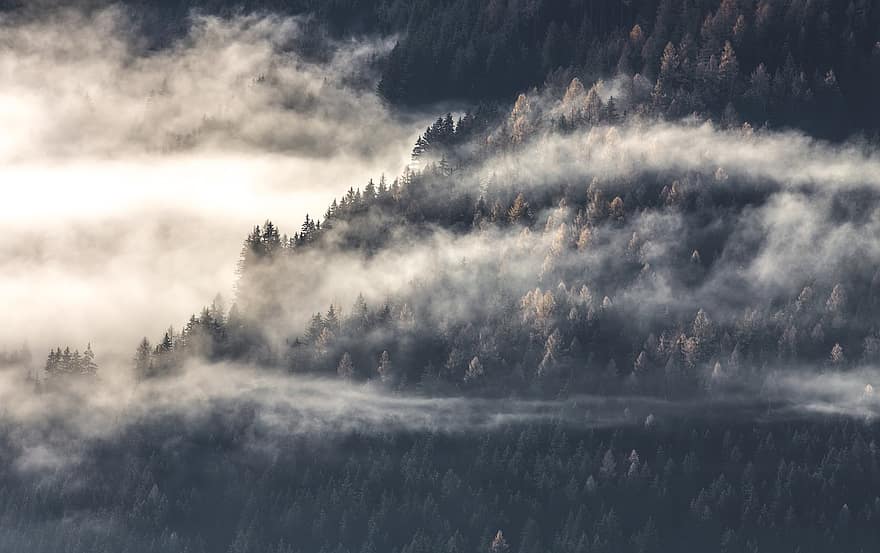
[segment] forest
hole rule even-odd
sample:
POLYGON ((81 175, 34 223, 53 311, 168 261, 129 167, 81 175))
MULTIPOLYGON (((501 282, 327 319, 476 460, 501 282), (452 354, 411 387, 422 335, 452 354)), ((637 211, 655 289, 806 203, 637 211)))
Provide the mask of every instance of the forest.
MULTIPOLYGON (((134 75, 111 99, 133 98, 133 127, 101 131, 102 102, 71 84, 87 107, 61 122, 86 129, 87 159, 150 155, 201 163, 252 151, 343 166, 319 212, 278 202, 240 233, 231 292, 204 294, 188 319, 153 321, 125 305, 85 312, 86 322, 120 309, 137 344, 87 328, 0 351, 0 549, 25 552, 350 553, 464 553, 869 552, 880 542, 880 400, 873 388, 880 383, 880 111, 880 4, 871 0, 503 0, 165 1, 130 0, 107 11, 107 2, 83 2, 82 13, 125 18, 124 32, 140 35, 119 51, 87 46, 84 56, 119 57, 115 75, 134 75), (207 35, 208 52, 229 41, 246 69, 223 82, 187 70, 205 63, 199 40, 207 35), (373 173, 381 143, 405 134, 404 168, 389 165, 373 173), (185 117, 178 102, 199 111, 199 78, 221 98, 217 111, 185 117), (148 133, 151 117, 164 126, 158 139, 148 133), (319 75, 302 84, 296 73, 319 75)), ((219 204, 210 204, 180 228, 164 221, 156 234, 137 235, 136 243, 161 271, 161 250, 199 236, 198 218, 223 219, 219 204)), ((79 272, 121 274, 114 240, 96 233, 76 242, 79 272)), ((51 17, 55 8, 0 1, 0 25, 51 17)), ((113 210, 111 224, 147 225, 145 212, 113 210)), ((181 303, 182 290, 166 285, 151 302, 181 303)), ((162 217, 189 197, 160 197, 162 217)), ((32 50, 0 55, 0 62, 37 59, 32 50)), ((122 280, 132 298, 150 295, 133 280, 122 280)), ((20 257, 25 237, 0 252, 20 257)), ((55 250, 31 242, 39 260, 55 250)), ((73 57, 62 47, 49 66, 73 57)), ((188 186, 200 178, 181 165, 188 186)), ((198 245, 219 248, 220 234, 198 245)), ((97 195, 86 205, 101 216, 97 195)))
MULTIPOLYGON (((860 132, 874 137, 880 128, 875 101, 880 92, 880 48, 876 31, 880 22, 880 10, 874 0, 630 0, 623 2, 612 0, 455 0, 402 2, 398 0, 240 0, 163 0, 158 2, 126 1, 145 31, 159 46, 185 31, 191 12, 227 14, 254 11, 315 15, 310 31, 297 41, 298 48, 320 58, 325 35, 379 34, 399 36, 386 59, 379 62, 378 93, 393 104, 411 106, 453 100, 469 103, 510 102, 521 92, 534 87, 565 87, 574 76, 586 82, 617 75, 639 77, 638 82, 655 93, 633 108, 653 115, 677 118, 697 112, 715 118, 739 116, 758 125, 803 129, 813 135, 838 140, 860 132)), ((110 2, 82 0, 82 4, 93 8, 110 2)), ((6 0, 6 11, 28 4, 6 0)))

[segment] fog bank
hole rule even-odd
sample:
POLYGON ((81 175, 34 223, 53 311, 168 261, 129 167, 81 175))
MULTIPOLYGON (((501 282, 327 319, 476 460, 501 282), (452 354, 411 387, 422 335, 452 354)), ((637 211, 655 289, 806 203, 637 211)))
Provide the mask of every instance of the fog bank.
POLYGON ((0 338, 0 347, 15 347, 27 340, 39 355, 51 344, 92 342, 99 355, 128 355, 139 337, 183 320, 219 292, 230 297, 242 239, 250 227, 268 217, 294 228, 306 214, 321 215, 332 197, 384 171, 400 171, 421 120, 391 115, 372 91, 372 62, 390 49, 390 41, 366 39, 324 44, 327 62, 309 62, 296 53, 297 41, 304 39, 303 19, 248 15, 227 19, 195 16, 189 33, 163 50, 148 50, 123 11, 112 8, 87 16, 72 10, 56 10, 34 22, 0 18, 0 174, 6 195, 0 206, 0 303, 6 307, 0 338))

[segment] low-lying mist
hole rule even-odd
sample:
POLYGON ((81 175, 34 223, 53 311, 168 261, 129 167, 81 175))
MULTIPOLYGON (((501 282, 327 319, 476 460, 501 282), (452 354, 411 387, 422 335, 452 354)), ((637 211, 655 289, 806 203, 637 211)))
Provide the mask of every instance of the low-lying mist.
POLYGON ((16 470, 51 474, 81 460, 80 456, 100 442, 111 442, 134 425, 172 425, 181 435, 196 434, 216 423, 242 428, 245 442, 240 446, 266 452, 290 439, 307 436, 329 439, 350 434, 379 435, 395 432, 477 433, 528 424, 558 424, 579 429, 641 427, 651 430, 674 429, 677 421, 692 420, 742 423, 805 420, 817 416, 836 415, 870 422, 880 416, 880 399, 874 393, 872 383, 880 383, 880 370, 867 366, 845 374, 825 375, 779 371, 762 380, 744 378, 737 392, 688 401, 632 396, 606 397, 585 394, 557 400, 464 397, 460 396, 430 397, 418 394, 400 394, 374 383, 356 383, 297 375, 239 364, 190 362, 176 377, 134 383, 129 379, 63 382, 63 389, 49 389, 38 395, 32 392, 33 383, 22 378, 24 370, 8 369, 0 372, 0 401, 4 406, 2 417, 7 433, 7 459, 16 470))

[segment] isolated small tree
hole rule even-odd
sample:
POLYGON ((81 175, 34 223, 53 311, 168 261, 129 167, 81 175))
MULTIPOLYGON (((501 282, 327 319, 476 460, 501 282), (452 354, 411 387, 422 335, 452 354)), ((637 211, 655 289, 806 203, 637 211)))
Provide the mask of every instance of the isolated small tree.
POLYGON ((95 356, 90 344, 89 342, 86 349, 83 353, 81 363, 81 374, 92 376, 97 375, 98 367, 95 361, 95 356))
POLYGON ((324 329, 324 322, 321 313, 317 313, 313 315, 306 332, 306 337, 309 343, 315 343, 318 339, 324 329))
POLYGON ((337 367, 337 373, 339 377, 345 380, 352 380, 354 373, 354 368, 352 360, 350 354, 347 352, 345 352, 342 357, 337 367))
POLYGON ((400 307, 397 317, 401 328, 408 329, 412 329, 415 323, 415 314, 411 308, 408 303, 403 303, 400 307))
POLYGON ((173 329, 169 328, 164 334, 161 342, 158 346, 158 350, 163 353, 171 352, 173 348, 173 329))
POLYGON ((138 346, 135 355, 134 361, 136 378, 141 379, 147 378, 151 376, 152 361, 151 356, 152 350, 151 345, 148 339, 145 336, 138 346))
POLYGON ((74 374, 76 375, 81 374, 82 370, 82 355, 77 348, 71 356, 71 361, 69 371, 70 374, 74 374))
POLYGON ((612 219, 619 223, 623 223, 625 216, 625 212, 624 203, 622 199, 617 195, 609 204, 609 213, 612 219))
POLYGON ((699 309, 693 322, 692 329, 693 336, 696 338, 700 346, 702 346, 711 340, 714 335, 714 325, 706 313, 703 309, 699 309))
POLYGON ((509 545, 505 539, 501 530, 499 530, 495 536, 490 544, 489 553, 509 553, 510 549, 509 545))
POLYGON ((61 356, 60 372, 64 374, 69 374, 73 371, 72 364, 72 353, 69 347, 65 347, 65 348, 61 356))
POLYGON ((588 227, 584 227, 580 232, 577 242, 577 247, 578 251, 583 251, 588 248, 592 241, 593 235, 592 230, 588 227))
POLYGON ((600 475, 606 479, 615 477, 617 470, 617 464, 612 450, 608 449, 604 455, 602 461, 600 468, 600 475))
POLYGON ((592 226, 596 226, 602 222, 607 217, 608 207, 600 191, 593 191, 589 196, 586 212, 586 218, 588 223, 592 226))
POLYGON ((728 40, 724 46, 719 63, 718 68, 719 76, 723 92, 730 96, 734 93, 740 69, 736 54, 731 44, 728 40))
POLYGON ((838 314, 845 308, 847 301, 847 295, 845 290, 841 284, 836 284, 833 289, 826 302, 826 309, 833 314, 838 314))
POLYGON ((863 359, 867 362, 876 362, 880 357, 880 336, 875 334, 864 337, 863 346, 863 359))
POLYGON ((836 342, 831 351, 830 356, 830 361, 833 366, 841 366, 845 361, 844 351, 842 346, 836 342))
POLYGON ((381 381, 386 382, 390 381, 392 374, 392 365, 389 353, 386 349, 380 354, 379 361, 376 371, 381 381))
POLYGON ((45 372, 47 377, 51 377, 58 371, 58 367, 60 359, 60 351, 56 352, 56 350, 50 350, 46 361, 45 368, 45 372))
POLYGON ((579 116, 584 99, 586 95, 586 91, 580 79, 574 77, 568 86, 562 101, 562 105, 566 112, 566 114, 570 119, 574 119, 579 116))
POLYGON ((279 230, 272 222, 267 220, 264 225, 264 229, 262 238, 262 242, 265 254, 271 257, 280 250, 282 245, 279 230))
POLYGON ((814 292, 812 287, 808 285, 804 287, 798 296, 796 303, 796 310, 801 311, 812 302, 814 296, 814 292))
POLYGON ((323 321, 326 328, 333 332, 338 332, 340 325, 337 309, 331 304, 323 321))
POLYGON ((365 300, 362 294, 359 294, 352 308, 351 314, 347 321, 349 325, 353 326, 355 330, 363 331, 369 322, 369 310, 365 300))
POLYGON ((517 99, 511 112, 509 121, 512 143, 522 143, 532 131, 532 113, 531 104, 528 98, 525 94, 520 94, 517 99))
POLYGON ((681 61, 678 52, 673 44, 669 42, 664 49, 660 61, 660 70, 652 95, 652 100, 655 106, 664 107, 668 106, 669 98, 680 85, 680 73, 681 61))
POLYGON ((531 218, 530 207, 523 194, 519 193, 516 197, 512 205, 508 211, 508 220, 514 224, 528 224, 531 218))
POLYGON ((333 331, 328 328, 323 328, 315 343, 315 351, 320 355, 326 355, 330 350, 335 340, 335 335, 333 331))
POLYGON ((604 111, 604 105, 597 89, 598 88, 595 84, 589 91, 584 101, 584 113, 589 123, 598 123, 604 111))
POLYGON ((771 84, 771 79, 764 63, 760 63, 753 72, 750 78, 750 85, 745 95, 760 116, 764 116, 767 104, 770 98, 771 84))
POLYGON ((628 465, 627 476, 630 477, 637 476, 641 467, 640 458, 636 450, 634 448, 630 454, 628 458, 628 465))
POLYGON ((603 118, 605 122, 611 125, 616 124, 619 119, 619 115, 614 97, 610 96, 604 107, 604 113, 603 118))
POLYGON ((484 369, 482 364, 478 356, 475 356, 470 362, 466 371, 464 379, 465 382, 468 383, 476 381, 480 379, 484 376, 484 369))

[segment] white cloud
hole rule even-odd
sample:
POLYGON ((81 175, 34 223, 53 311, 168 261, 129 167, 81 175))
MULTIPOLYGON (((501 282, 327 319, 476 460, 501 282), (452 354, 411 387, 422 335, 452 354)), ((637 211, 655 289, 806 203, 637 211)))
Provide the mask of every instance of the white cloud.
POLYGON ((0 346, 15 346, 27 339, 39 353, 49 344, 94 342, 98 353, 128 355, 140 335, 157 333, 169 323, 179 323, 220 292, 230 295, 241 241, 252 225, 269 217, 287 228, 296 229, 306 213, 320 216, 332 198, 384 171, 400 171, 421 121, 390 114, 372 91, 351 84, 353 75, 369 81, 369 60, 390 48, 388 39, 326 43, 327 60, 319 63, 305 60, 289 47, 303 36, 302 19, 271 16, 195 17, 191 31, 163 50, 147 50, 128 19, 116 8, 84 14, 71 10, 52 10, 33 20, 0 19, 0 187, 0 302, 4 307, 0 346))

